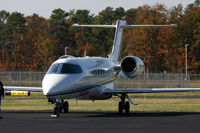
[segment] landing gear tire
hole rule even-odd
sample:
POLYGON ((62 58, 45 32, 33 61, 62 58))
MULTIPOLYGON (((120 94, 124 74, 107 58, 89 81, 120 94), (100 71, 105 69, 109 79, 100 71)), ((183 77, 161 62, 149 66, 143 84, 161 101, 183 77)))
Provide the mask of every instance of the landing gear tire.
POLYGON ((123 112, 124 109, 126 114, 127 112, 127 115, 130 111, 130 103, 128 101, 124 102, 120 101, 118 105, 118 110, 119 114, 122 114, 123 112))
POLYGON ((55 108, 54 106, 53 114, 55 117, 59 117, 60 111, 61 110, 57 105, 55 108))
POLYGON ((123 112, 123 105, 121 100, 118 105, 118 113, 122 114, 123 112))
POLYGON ((67 101, 65 101, 63 105, 63 107, 64 113, 68 113, 69 111, 69 105, 67 101))
POLYGON ((130 112, 130 103, 127 101, 125 104, 125 112, 128 113, 130 112))

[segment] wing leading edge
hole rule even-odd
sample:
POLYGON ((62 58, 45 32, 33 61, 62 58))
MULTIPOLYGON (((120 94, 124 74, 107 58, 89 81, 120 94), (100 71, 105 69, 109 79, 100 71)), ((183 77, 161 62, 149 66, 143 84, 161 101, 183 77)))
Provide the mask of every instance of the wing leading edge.
POLYGON ((187 92, 196 91, 200 91, 200 88, 139 88, 135 89, 107 89, 103 92, 106 94, 116 94, 131 93, 152 93, 167 92, 187 92))
POLYGON ((21 91, 25 91, 38 92, 43 92, 43 91, 42 87, 23 87, 9 86, 4 86, 4 89, 7 90, 12 90, 21 91))

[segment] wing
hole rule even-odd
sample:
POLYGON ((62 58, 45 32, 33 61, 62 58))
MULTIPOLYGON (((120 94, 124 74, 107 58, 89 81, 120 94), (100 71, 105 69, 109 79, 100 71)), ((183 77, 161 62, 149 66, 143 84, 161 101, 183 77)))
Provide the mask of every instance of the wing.
POLYGON ((37 92, 43 92, 43 91, 42 87, 23 87, 9 86, 4 86, 5 91, 6 90, 10 90, 23 91, 37 92))
POLYGON ((196 91, 200 91, 200 88, 145 88, 129 89, 111 89, 109 88, 105 90, 104 93, 107 94, 115 94, 130 93, 152 93, 167 92, 187 92, 196 91))

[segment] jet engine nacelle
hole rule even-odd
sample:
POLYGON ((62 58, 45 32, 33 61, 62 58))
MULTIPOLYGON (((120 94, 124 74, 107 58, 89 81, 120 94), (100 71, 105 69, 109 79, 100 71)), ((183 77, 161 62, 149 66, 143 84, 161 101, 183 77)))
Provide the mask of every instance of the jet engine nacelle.
POLYGON ((121 69, 124 75, 129 78, 134 78, 139 75, 144 71, 144 65, 143 61, 139 58, 135 56, 126 56, 121 62, 121 69))

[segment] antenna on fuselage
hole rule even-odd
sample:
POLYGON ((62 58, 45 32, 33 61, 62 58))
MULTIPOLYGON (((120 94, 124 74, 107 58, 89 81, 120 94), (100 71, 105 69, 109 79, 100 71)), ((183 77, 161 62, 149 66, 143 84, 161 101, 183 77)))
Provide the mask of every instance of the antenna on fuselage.
POLYGON ((84 50, 84 57, 88 56, 87 55, 87 52, 88 51, 84 50))
POLYGON ((121 20, 117 20, 116 25, 81 25, 75 24, 72 26, 83 27, 89 27, 106 28, 116 28, 115 35, 114 39, 112 53, 107 57, 109 58, 113 61, 117 63, 118 61, 119 63, 119 60, 121 52, 122 37, 123 33, 123 29, 126 28, 133 28, 150 27, 174 27, 178 26, 176 24, 166 25, 127 25, 126 21, 121 20))
POLYGON ((67 54, 68 46, 67 48, 66 46, 64 50, 65 54, 66 56, 67 54))

